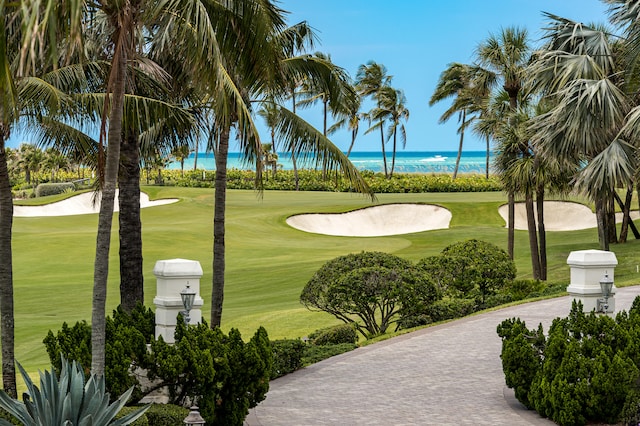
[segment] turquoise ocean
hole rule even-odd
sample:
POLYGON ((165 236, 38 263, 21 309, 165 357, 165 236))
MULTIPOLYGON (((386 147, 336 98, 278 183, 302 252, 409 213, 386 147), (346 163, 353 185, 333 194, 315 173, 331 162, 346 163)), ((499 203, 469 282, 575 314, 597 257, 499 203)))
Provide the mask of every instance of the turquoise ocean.
MULTIPOLYGON (((457 151, 397 151, 394 173, 453 173, 455 166, 457 151)), ((349 157, 353 164, 360 170, 367 170, 375 172, 384 172, 384 166, 381 152, 352 152, 349 157)), ((484 174, 486 167, 486 151, 463 151, 459 168, 459 173, 473 173, 484 174)), ((212 153, 198 153, 196 169, 215 170, 215 161, 212 153)), ((251 169, 255 166, 242 161, 239 153, 229 153, 228 168, 245 169, 251 169)), ((283 153, 279 153, 278 164, 280 169, 291 170, 293 166, 290 155, 283 153)), ((195 155, 192 153, 189 158, 185 160, 184 166, 185 170, 194 170, 195 155)), ((315 168, 315 164, 311 161, 302 165, 299 160, 298 168, 315 168)), ((180 162, 173 162, 167 167, 171 169, 180 169, 180 162)), ((388 152, 387 159, 387 166, 391 168, 391 156, 388 152)), ((490 157, 490 164, 494 158, 490 157)))

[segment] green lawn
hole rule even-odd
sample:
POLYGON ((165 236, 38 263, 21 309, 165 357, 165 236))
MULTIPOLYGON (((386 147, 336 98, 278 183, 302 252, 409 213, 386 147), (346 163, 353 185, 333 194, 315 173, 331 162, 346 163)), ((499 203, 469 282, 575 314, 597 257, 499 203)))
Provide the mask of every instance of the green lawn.
MULTIPOLYGON (((398 236, 358 238, 325 236, 305 233, 288 227, 284 220, 291 214, 310 212, 342 212, 371 205, 368 199, 358 195, 340 193, 228 191, 226 244, 227 248, 227 268, 223 328, 237 327, 248 337, 262 324, 272 338, 299 338, 318 328, 337 323, 329 314, 308 311, 297 301, 300 291, 311 276, 324 262, 340 255, 367 250, 379 250, 393 253, 414 261, 435 254, 450 243, 471 238, 486 240, 506 248, 507 231, 496 209, 506 201, 502 193, 383 194, 378 196, 378 203, 421 202, 438 204, 451 210, 453 217, 450 229, 398 236)), ((16 358, 31 372, 49 365, 42 341, 48 330, 58 330, 64 321, 90 320, 97 214, 51 218, 15 218, 13 239, 16 330, 16 358)), ((181 198, 178 203, 142 210, 145 269, 145 297, 147 305, 151 306, 155 291, 155 278, 152 272, 155 262, 162 259, 183 258, 200 261, 204 271, 201 283, 201 292, 205 302, 203 317, 208 320, 211 285, 213 194, 211 189, 163 187, 144 187, 151 198, 181 198)), ((569 272, 566 259, 570 251, 598 248, 596 229, 582 231, 549 233, 549 280, 569 282, 569 272)), ((640 275, 636 272, 638 243, 634 240, 625 245, 613 246, 620 262, 615 274, 617 286, 636 284, 640 275)), ((119 303, 117 230, 114 229, 108 305, 108 313, 119 303)), ((516 231, 516 261, 520 278, 530 277, 530 264, 526 231, 516 231)))

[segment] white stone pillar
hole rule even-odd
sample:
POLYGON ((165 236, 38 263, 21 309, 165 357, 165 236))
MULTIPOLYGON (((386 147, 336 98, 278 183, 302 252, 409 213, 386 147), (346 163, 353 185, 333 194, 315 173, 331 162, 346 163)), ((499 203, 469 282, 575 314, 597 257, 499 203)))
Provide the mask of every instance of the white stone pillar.
MULTIPOLYGON (((571 269, 571 281, 567 291, 573 299, 578 300, 582 303, 584 312, 589 312, 598 309, 598 299, 602 299, 602 291, 599 283, 606 273, 614 281, 614 269, 618 263, 615 253, 607 251, 595 250, 581 250, 570 253, 567 262, 571 269)), ((607 312, 615 312, 615 297, 616 288, 614 284, 611 291, 611 294, 608 300, 608 307, 607 312)))
POLYGON ((196 294, 192 310, 190 312, 190 324, 201 323, 203 300, 200 295, 200 279, 203 275, 203 271, 198 261, 183 259, 157 260, 153 272, 157 279, 157 292, 154 302, 156 309, 155 315, 156 321, 156 339, 161 335, 166 343, 174 343, 174 336, 177 320, 177 316, 184 308, 180 293, 188 284, 196 294))

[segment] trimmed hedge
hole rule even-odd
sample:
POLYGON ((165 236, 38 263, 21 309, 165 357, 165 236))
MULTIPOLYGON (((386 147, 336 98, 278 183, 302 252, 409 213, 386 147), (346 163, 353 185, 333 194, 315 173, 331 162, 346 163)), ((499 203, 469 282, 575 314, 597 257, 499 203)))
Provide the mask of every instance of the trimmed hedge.
POLYGON ((75 191, 75 185, 70 182, 63 183, 43 183, 38 185, 35 190, 36 197, 41 197, 51 195, 55 195, 67 192, 71 192, 75 191))
MULTIPOLYGON (((383 173, 376 173, 362 170, 361 175, 375 193, 413 193, 436 192, 477 192, 500 191, 504 188, 497 178, 492 176, 487 180, 484 175, 461 175, 454 179, 448 174, 395 174, 390 178, 386 178, 383 173)), ((322 172, 318 170, 300 169, 298 173, 300 191, 354 192, 352 188, 342 176, 331 173, 328 178, 322 178, 322 172)), ((215 171, 192 170, 184 172, 184 176, 177 170, 163 170, 162 174, 166 184, 187 187, 214 187, 215 171)), ((227 173, 227 188, 251 190, 257 188, 255 171, 247 170, 229 169, 227 173)), ((262 188, 266 190, 295 190, 295 178, 292 170, 280 170, 275 177, 263 174, 262 188)))
MULTIPOLYGON (((131 426, 169 426, 182 425, 184 419, 189 413, 189 409, 179 406, 171 404, 152 404, 142 417, 141 417, 131 424, 131 426)), ((130 407, 124 407, 116 417, 119 418, 124 416, 138 409, 139 407, 132 406, 130 407)))
POLYGON ((335 326, 317 330, 309 335, 310 343, 314 345, 331 345, 347 343, 351 344, 355 344, 358 339, 356 328, 350 324, 340 324, 335 326))

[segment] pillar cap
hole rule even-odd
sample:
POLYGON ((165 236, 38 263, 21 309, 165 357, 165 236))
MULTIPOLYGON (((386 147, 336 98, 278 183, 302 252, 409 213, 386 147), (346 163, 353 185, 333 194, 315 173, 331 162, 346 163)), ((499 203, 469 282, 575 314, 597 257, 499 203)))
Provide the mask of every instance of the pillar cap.
POLYGON ((203 273, 202 267, 198 261, 176 258, 178 259, 161 260, 157 261, 154 267, 153 272, 156 277, 201 277, 203 273))
POLYGON ((595 250, 582 250, 571 252, 567 259, 567 264, 570 265, 595 266, 616 266, 618 263, 615 253, 609 251, 595 250))

